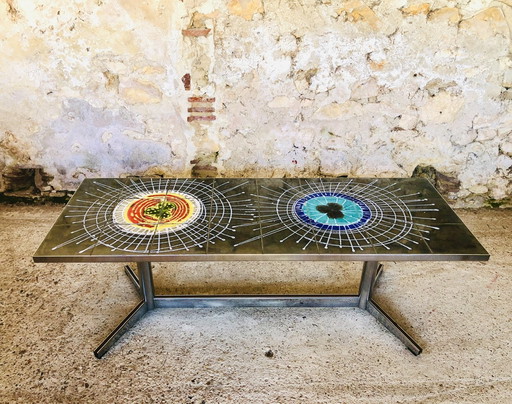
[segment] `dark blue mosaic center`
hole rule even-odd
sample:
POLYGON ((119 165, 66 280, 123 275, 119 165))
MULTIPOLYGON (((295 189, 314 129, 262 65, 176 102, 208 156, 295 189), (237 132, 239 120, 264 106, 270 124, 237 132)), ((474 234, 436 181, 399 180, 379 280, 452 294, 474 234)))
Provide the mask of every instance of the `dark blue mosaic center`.
POLYGON ((303 222, 321 229, 335 231, 352 230, 360 227, 366 224, 371 217, 371 212, 367 205, 360 200, 345 194, 330 192, 318 192, 309 194, 296 202, 294 206, 294 211, 298 218, 303 222))

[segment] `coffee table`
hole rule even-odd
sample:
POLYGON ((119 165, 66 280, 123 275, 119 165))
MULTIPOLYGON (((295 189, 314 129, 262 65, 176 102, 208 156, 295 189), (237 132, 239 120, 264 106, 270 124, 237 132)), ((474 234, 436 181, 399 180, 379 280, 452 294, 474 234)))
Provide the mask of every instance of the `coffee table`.
POLYGON ((149 311, 158 308, 247 307, 357 307, 370 313, 403 343, 416 356, 423 350, 406 331, 374 301, 373 294, 384 261, 437 261, 488 260, 490 256, 432 185, 426 179, 414 178, 402 179, 336 178, 252 179, 105 178, 84 180, 62 212, 33 257, 35 262, 136 262, 138 275, 130 266, 125 266, 125 272, 139 293, 140 301, 127 316, 93 352, 100 359, 130 327, 149 311), (358 295, 155 295, 151 262, 218 261, 281 261, 360 261, 364 263, 358 295))

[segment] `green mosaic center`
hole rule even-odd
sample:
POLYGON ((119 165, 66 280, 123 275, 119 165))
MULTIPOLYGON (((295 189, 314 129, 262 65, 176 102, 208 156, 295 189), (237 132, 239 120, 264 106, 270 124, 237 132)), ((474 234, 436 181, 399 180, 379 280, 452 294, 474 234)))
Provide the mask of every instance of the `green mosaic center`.
POLYGON ((177 207, 175 203, 167 201, 162 201, 156 205, 149 207, 144 210, 144 215, 148 216, 156 220, 167 219, 171 217, 172 213, 177 207))

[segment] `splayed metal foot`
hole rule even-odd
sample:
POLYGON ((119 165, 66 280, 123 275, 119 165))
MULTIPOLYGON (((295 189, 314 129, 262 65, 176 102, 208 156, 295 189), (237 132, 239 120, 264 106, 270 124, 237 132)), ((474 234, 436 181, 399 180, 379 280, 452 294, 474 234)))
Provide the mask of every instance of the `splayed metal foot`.
POLYGON ((407 332, 400 327, 389 315, 372 300, 370 300, 367 307, 367 311, 374 317, 386 328, 394 335, 415 355, 419 355, 422 351, 422 349, 407 332))
POLYGON ((372 298, 375 285, 383 270, 383 265, 376 262, 365 262, 361 279, 359 298, 359 307, 367 311, 403 343, 414 355, 418 355, 422 352, 422 348, 415 342, 411 336, 396 323, 372 298))
POLYGON ((186 308, 249 307, 358 307, 368 312, 382 324, 406 346, 413 354, 418 355, 422 352, 422 348, 372 299, 373 290, 379 276, 382 272, 382 265, 377 262, 365 262, 363 268, 360 287, 358 295, 207 295, 155 296, 154 291, 151 264, 147 262, 137 263, 139 277, 129 266, 125 266, 125 271, 142 299, 123 321, 113 330, 94 352, 96 358, 101 358, 122 336, 129 329, 149 311, 155 308, 186 308))
POLYGON ((138 276, 137 275, 128 264, 124 267, 126 275, 129 277, 129 278, 139 294, 141 293, 141 288, 138 276))
POLYGON ((140 280, 134 272, 129 266, 125 266, 125 271, 134 284, 142 299, 136 306, 105 339, 94 352, 94 354, 98 359, 103 357, 107 352, 122 336, 129 329, 141 319, 144 315, 146 313, 154 308, 154 291, 151 264, 147 262, 140 262, 142 263, 137 263, 138 271, 140 275, 140 280))

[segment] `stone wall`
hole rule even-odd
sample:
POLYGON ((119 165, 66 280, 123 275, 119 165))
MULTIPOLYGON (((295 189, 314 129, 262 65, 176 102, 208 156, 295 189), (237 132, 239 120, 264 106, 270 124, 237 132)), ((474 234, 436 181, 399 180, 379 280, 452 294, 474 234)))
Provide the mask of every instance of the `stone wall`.
POLYGON ((85 177, 144 175, 181 176, 411 176, 418 166, 428 166, 452 183, 446 195, 460 206, 509 205, 512 193, 512 69, 511 50, 512 0, 446 0, 424 3, 402 1, 268 0, 53 0, 0 0, 0 74, 3 84, 0 93, 0 191, 10 191, 15 174, 28 169, 39 173, 38 189, 44 192, 72 189, 85 177))

